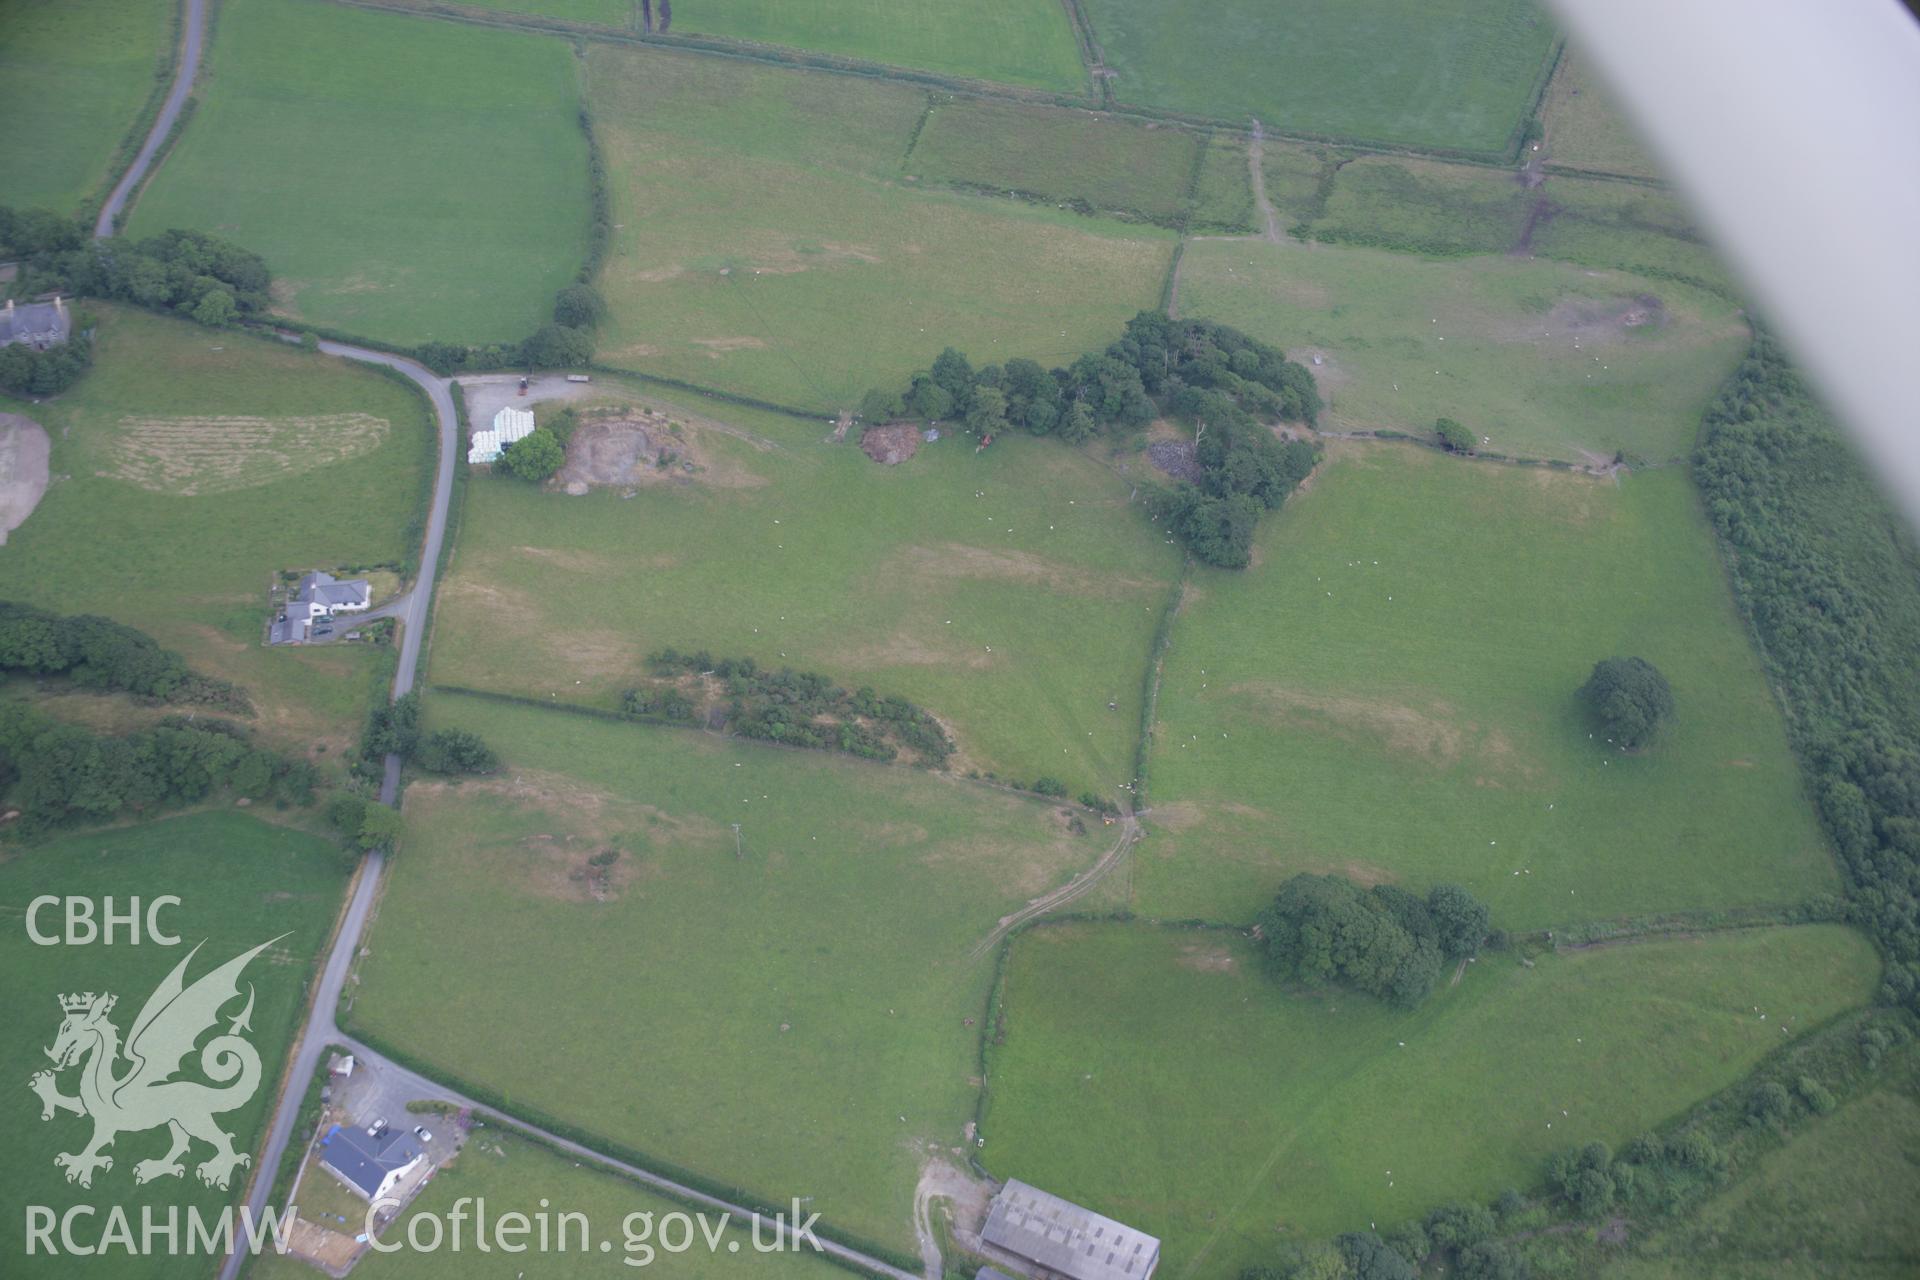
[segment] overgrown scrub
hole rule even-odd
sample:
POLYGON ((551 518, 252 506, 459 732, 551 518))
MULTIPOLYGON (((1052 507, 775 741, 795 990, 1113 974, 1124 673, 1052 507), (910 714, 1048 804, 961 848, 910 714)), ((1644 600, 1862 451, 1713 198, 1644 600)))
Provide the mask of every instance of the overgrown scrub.
POLYGON ((667 647, 649 658, 658 677, 656 684, 626 690, 621 704, 628 715, 684 722, 699 716, 709 725, 722 725, 738 735, 805 748, 835 750, 877 761, 893 761, 904 747, 928 768, 945 766, 955 746, 935 718, 902 697, 877 695, 869 686, 850 693, 823 675, 786 668, 763 670, 752 657, 714 660, 709 652, 682 653, 667 647))
POLYGON ((19 703, 0 704, 0 789, 9 807, 20 810, 19 826, 28 830, 42 830, 69 822, 103 821, 122 816, 142 816, 228 791, 248 800, 272 797, 283 803, 311 804, 318 774, 309 763, 251 745, 246 729, 231 722, 169 717, 152 728, 118 736, 101 736, 79 726, 52 720, 19 703))
POLYGON ((251 709, 244 691, 229 682, 193 673, 179 654, 162 648, 138 629, 95 615, 64 616, 16 602, 0 600, 0 670, 39 676, 64 676, 82 688, 125 693, 172 703, 203 703, 243 714, 251 709))
POLYGON ((1200 482, 1184 481, 1152 498, 1151 508, 1200 560, 1223 567, 1246 567, 1260 513, 1278 507, 1315 465, 1318 452, 1304 441, 1278 442, 1262 418, 1314 423, 1322 406, 1311 372, 1276 348, 1223 325, 1201 320, 1175 320, 1158 311, 1141 311, 1129 322, 1122 337, 1099 354, 1084 354, 1069 367, 1047 370, 1031 359, 1019 358, 975 369, 965 354, 950 347, 900 391, 871 390, 862 400, 860 415, 867 422, 958 420, 985 444, 998 432, 1014 427, 1079 443, 1103 431, 1137 429, 1164 415, 1193 426, 1200 482))
POLYGON ((1886 999, 1920 1010, 1920 659, 1920 559, 1908 534, 1774 341, 1763 333, 1709 409, 1693 472, 1724 548, 1734 587, 1788 711, 1789 733, 1808 776, 1808 788, 1847 873, 1851 919, 1874 934, 1888 959, 1883 991, 1886 999))

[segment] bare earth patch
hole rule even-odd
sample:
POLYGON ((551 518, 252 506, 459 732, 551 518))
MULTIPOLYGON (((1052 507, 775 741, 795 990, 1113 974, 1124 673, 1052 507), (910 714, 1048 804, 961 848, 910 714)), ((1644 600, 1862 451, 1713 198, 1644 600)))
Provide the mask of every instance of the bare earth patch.
POLYGON ((378 449, 391 429, 388 421, 361 412, 274 418, 242 416, 123 418, 111 447, 116 466, 104 474, 154 492, 191 496, 257 487, 378 449))
POLYGON ((4 545, 8 533, 22 524, 38 505, 49 483, 49 437, 39 424, 21 415, 0 412, 0 545, 4 545))
POLYGON ((1120 575, 1102 575, 1022 551, 994 550, 950 542, 928 546, 904 547, 892 555, 881 572, 902 571, 920 580, 937 579, 990 580, 1040 586, 1053 591, 1085 596, 1117 596, 1159 589, 1156 583, 1120 575))
POLYGON ((919 430, 910 423, 868 427, 861 438, 861 448, 869 458, 884 465, 896 465, 913 457, 920 444, 919 430))
POLYGON ((1225 946, 1196 943, 1186 943, 1180 947, 1177 961, 1182 967, 1207 972, 1222 972, 1231 971, 1236 963, 1230 951, 1225 946))
POLYGON ((1438 767, 1448 767, 1469 756, 1494 774, 1530 772, 1505 734, 1453 719, 1451 707, 1434 701, 1424 710, 1388 699, 1318 694, 1264 682, 1248 682, 1230 690, 1283 723, 1328 731, 1341 736, 1373 740, 1391 754, 1420 758, 1438 767))
POLYGON ((648 485, 700 483, 730 488, 753 487, 769 483, 764 476, 707 447, 698 430, 669 419, 587 418, 577 426, 567 446, 567 460, 555 479, 571 493, 581 493, 592 487, 635 488, 648 485))

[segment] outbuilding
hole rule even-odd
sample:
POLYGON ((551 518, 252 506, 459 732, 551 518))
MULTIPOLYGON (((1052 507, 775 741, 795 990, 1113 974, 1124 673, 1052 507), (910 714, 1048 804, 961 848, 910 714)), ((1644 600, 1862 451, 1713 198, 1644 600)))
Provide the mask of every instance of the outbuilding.
POLYGON ((1017 1180, 1008 1180, 992 1200, 981 1238, 985 1244, 1037 1265, 1046 1274, 1073 1280, 1150 1280, 1159 1260, 1160 1241, 1114 1220, 1017 1180))

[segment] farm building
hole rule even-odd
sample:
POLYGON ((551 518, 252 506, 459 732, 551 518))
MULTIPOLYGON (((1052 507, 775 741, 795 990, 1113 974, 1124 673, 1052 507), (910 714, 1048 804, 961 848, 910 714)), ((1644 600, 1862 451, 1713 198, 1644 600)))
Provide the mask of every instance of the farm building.
POLYGON ((389 1194, 398 1181, 424 1161, 424 1153, 412 1135, 396 1129, 383 1130, 377 1137, 369 1137, 362 1129, 344 1127, 336 1124, 320 1142, 320 1164, 352 1190, 371 1202, 389 1194))
POLYGON ((533 412, 507 406, 496 412, 491 428, 475 432, 471 437, 468 459, 470 465, 490 463, 498 460, 506 446, 527 436, 536 428, 533 412))
POLYGON ((20 342, 42 351, 69 338, 71 326, 71 318, 63 300, 56 294, 51 302, 19 306, 10 298, 0 310, 0 348, 20 342))
POLYGON ((269 644, 297 644, 332 638, 335 613, 358 613, 368 608, 370 601, 370 584, 364 579, 341 581, 324 572, 314 571, 302 577, 270 627, 269 644))
POLYGON ((1149 1280, 1159 1260, 1160 1240, 1017 1180, 1009 1180, 993 1198, 981 1236, 985 1244, 1033 1263, 1048 1274, 1074 1280, 1149 1280))

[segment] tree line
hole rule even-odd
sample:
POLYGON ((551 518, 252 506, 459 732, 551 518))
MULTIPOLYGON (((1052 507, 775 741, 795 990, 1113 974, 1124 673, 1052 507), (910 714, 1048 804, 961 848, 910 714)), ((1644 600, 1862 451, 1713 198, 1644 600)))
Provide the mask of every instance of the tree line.
MULTIPOLYGON (((202 232, 174 229, 140 241, 94 239, 87 223, 43 210, 19 210, 0 205, 0 256, 18 258, 22 267, 17 291, 29 295, 49 292, 122 301, 216 328, 266 319, 271 309, 271 273, 264 258, 223 239, 202 232)), ((524 366, 555 368, 587 366, 595 355, 595 331, 607 318, 606 304, 583 270, 580 278, 556 292, 549 322, 519 343, 472 345, 432 341, 406 350, 441 375, 524 366)), ((73 384, 91 361, 91 347, 76 325, 75 340, 46 352, 31 352, 17 346, 0 349, 0 385, 19 393, 52 394, 73 384)), ((596 220, 605 220, 605 210, 596 203, 596 220)))
POLYGON ((1278 507, 1314 466, 1318 452, 1305 441, 1280 442, 1266 423, 1280 419, 1314 425, 1322 406, 1311 372, 1278 349, 1224 325, 1202 320, 1174 320, 1161 311, 1141 311, 1128 323, 1122 337, 1099 353, 1087 353, 1065 367, 1048 369, 1031 359, 1017 358, 976 368, 965 354, 951 347, 901 387, 868 391, 858 413, 867 423, 956 421, 983 439, 1012 428, 1078 443, 1103 432, 1139 429, 1161 416, 1193 427, 1198 481, 1182 480, 1154 495, 1151 510, 1200 560, 1225 567, 1245 567, 1260 513, 1278 507))
MULTIPOLYGON (((30 296, 55 291, 65 296, 106 298, 180 316, 216 328, 236 323, 268 309, 271 277, 263 258, 222 239, 199 232, 171 230, 138 242, 95 240, 85 222, 42 210, 20 210, 0 205, 0 255, 18 258, 21 272, 15 291, 30 296)), ((74 385, 92 363, 91 341, 83 318, 76 316, 70 340, 39 353, 19 344, 0 349, 0 386, 18 394, 51 395, 74 385)))
POLYGON ((1693 472, 1723 546, 1734 586, 1788 711, 1787 723, 1816 807, 1846 871, 1849 917, 1875 936, 1888 960, 1883 991, 1888 1000, 1920 1011, 1920 683, 1915 662, 1916 616, 1920 616, 1920 562, 1910 537, 1771 336, 1761 334, 1707 411, 1693 472))
POLYGON ((251 709, 244 691, 229 682, 194 673, 179 654, 163 648, 142 631, 96 615, 61 615, 17 602, 0 600, 0 670, 36 676, 63 676, 82 688, 133 694, 165 702, 210 704, 243 714, 251 709))
POLYGON ((79 726, 50 719, 19 702, 0 703, 0 790, 26 830, 39 830, 74 821, 100 822, 123 816, 144 816, 167 808, 196 802, 223 790, 247 799, 273 798, 284 804, 312 804, 318 774, 310 763, 251 745, 246 728, 229 721, 169 716, 154 727, 117 736, 101 735, 79 726))
POLYGON ((902 747, 915 753, 921 765, 943 767, 956 748, 938 721, 923 709, 896 695, 880 695, 868 686, 849 692, 824 675, 788 668, 762 669, 752 657, 715 659, 707 650, 685 653, 667 647, 648 659, 661 679, 652 685, 626 690, 621 709, 633 716, 688 723, 700 715, 705 696, 687 677, 709 676, 720 681, 726 705, 709 709, 707 719, 721 723, 737 735, 806 748, 835 750, 885 763, 896 759, 902 747))

